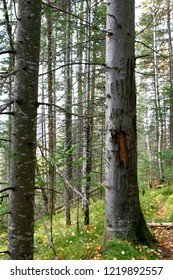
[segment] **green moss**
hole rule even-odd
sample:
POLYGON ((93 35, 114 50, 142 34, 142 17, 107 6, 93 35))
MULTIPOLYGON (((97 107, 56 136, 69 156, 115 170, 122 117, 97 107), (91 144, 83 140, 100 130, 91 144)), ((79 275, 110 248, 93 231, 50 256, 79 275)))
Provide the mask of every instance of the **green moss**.
POLYGON ((153 247, 151 248, 146 245, 138 244, 135 245, 133 242, 131 242, 124 240, 119 239, 115 237, 114 237, 107 242, 107 247, 104 253, 103 254, 103 259, 108 260, 108 259, 127 260, 136 260, 149 259, 153 260, 158 258, 157 248, 155 247, 153 247))
MULTIPOLYGON (((105 218, 104 213, 104 201, 100 200, 91 201, 90 210, 90 226, 83 226, 83 214, 81 210, 79 219, 80 221, 79 232, 77 232, 76 219, 76 209, 72 207, 72 226, 66 228, 65 221, 65 216, 64 212, 55 215, 53 219, 53 241, 58 257, 64 260, 87 259, 125 259, 129 260, 134 259, 159 259, 156 248, 157 244, 153 243, 153 237, 145 222, 144 217, 147 222, 159 220, 162 221, 168 221, 172 222, 173 220, 172 202, 173 196, 166 191, 161 189, 153 190, 147 189, 144 196, 141 196, 141 207, 144 214, 141 218, 136 231, 136 224, 131 230, 128 238, 132 241, 122 240, 115 237, 109 239, 105 251, 101 253, 102 239, 103 241, 104 221, 105 218), (165 210, 164 214, 162 210, 163 205, 165 210), (158 215, 162 212, 162 216, 158 215)), ((35 225, 35 259, 55 259, 55 256, 51 248, 49 240, 50 240, 50 221, 48 216, 44 216, 42 220, 38 220, 35 225), (45 229, 46 226, 47 232, 45 229)), ((7 229, 3 225, 0 229, 1 242, 0 243, 0 251, 3 251, 7 249, 7 229)), ((1 254, 0 259, 5 259, 6 255, 1 254)))

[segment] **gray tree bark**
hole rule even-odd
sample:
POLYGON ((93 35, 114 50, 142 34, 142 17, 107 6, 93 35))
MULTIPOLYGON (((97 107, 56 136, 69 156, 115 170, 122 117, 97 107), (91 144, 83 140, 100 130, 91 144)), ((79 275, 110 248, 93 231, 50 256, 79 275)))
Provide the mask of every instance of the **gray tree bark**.
MULTIPOLYGON (((72 91, 71 70, 70 62, 71 56, 70 54, 71 50, 71 15, 70 17, 71 9, 71 0, 68 0, 66 4, 67 5, 66 9, 67 13, 66 18, 66 31, 65 52, 65 63, 67 64, 66 68, 65 77, 65 92, 66 96, 65 97, 65 107, 66 109, 65 118, 65 165, 66 163, 65 169, 66 177, 70 183, 72 180, 72 160, 73 160, 71 148, 72 148, 72 114, 71 116, 72 110, 72 91)), ((66 225, 71 225, 71 218, 70 203, 72 198, 72 194, 70 189, 66 186, 64 192, 65 203, 66 225)))
POLYGON ((37 108, 38 82, 39 51, 40 47, 40 32, 41 10, 41 0, 31 1, 19 0, 18 4, 17 27, 15 66, 16 73, 14 79, 14 117, 12 131, 12 143, 11 147, 12 151, 12 156, 10 178, 10 186, 12 189, 9 194, 9 209, 8 232, 8 251, 10 259, 15 260, 33 259, 34 213, 34 199, 35 177, 36 149, 36 130, 37 108))
POLYGON ((156 137, 157 157, 157 161, 159 173, 159 184, 164 182, 164 177, 163 162, 162 158, 163 144, 163 118, 161 110, 161 97, 159 83, 159 76, 157 58, 157 44, 158 46, 156 31, 157 33, 156 17, 155 15, 156 11, 156 5, 155 0, 152 0, 153 10, 153 50, 154 48, 153 55, 153 60, 154 80, 155 101, 156 129, 156 137))
MULTIPOLYGON (((52 54, 53 56, 52 49, 52 20, 50 16, 48 16, 47 19, 47 39, 48 59, 47 57, 48 73, 47 79, 48 85, 48 102, 50 105, 48 108, 48 132, 49 152, 50 161, 49 168, 49 178, 48 183, 50 191, 49 200, 49 211, 50 215, 54 215, 55 213, 55 204, 56 200, 55 189, 55 168, 51 160, 53 156, 55 145, 55 137, 54 120, 53 103, 54 105, 53 88, 53 84, 52 63, 52 54)), ((47 3, 50 4, 50 0, 47 0, 47 3)))
MULTIPOLYGON (((84 34, 82 28, 82 24, 84 15, 82 14, 79 20, 78 21, 77 44, 77 54, 79 65, 78 64, 77 77, 77 85, 78 95, 77 99, 78 103, 77 112, 79 116, 83 116, 83 94, 84 96, 83 87, 83 69, 82 65, 83 53, 83 48, 84 34)), ((79 143, 77 151, 77 159, 81 159, 83 155, 83 118, 79 117, 77 119, 77 142, 79 143)), ((77 185, 77 189, 80 193, 81 192, 82 180, 82 167, 80 164, 77 166, 76 177, 78 182, 77 185)), ((76 219, 77 230, 79 233, 80 229, 79 227, 80 225, 79 213, 80 205, 80 197, 78 196, 77 200, 76 219)), ((81 1, 79 7, 77 2, 77 6, 79 10, 79 11, 83 11, 84 7, 84 2, 81 1)))
POLYGON ((106 218, 105 225, 104 246, 109 237, 116 236, 125 239, 145 241, 151 241, 152 238, 144 220, 141 210, 139 200, 137 176, 137 151, 136 122, 136 101, 135 82, 134 69, 135 65, 134 58, 134 42, 135 38, 134 15, 134 0, 129 0, 127 5, 127 0, 107 0, 107 25, 106 48, 106 64, 107 68, 106 89, 106 97, 107 101, 106 108, 106 218))
POLYGON ((91 181, 91 170, 92 164, 91 143, 91 137, 90 116, 90 110, 91 90, 91 86, 90 81, 91 77, 90 73, 91 69, 90 65, 89 65, 91 57, 91 25, 90 27, 91 19, 91 0, 87 0, 86 3, 86 20, 89 24, 90 25, 86 27, 86 38, 85 59, 86 63, 85 67, 84 94, 84 101, 83 99, 84 106, 83 111, 84 115, 83 126, 83 157, 86 158, 83 162, 83 175, 82 190, 84 198, 82 202, 82 207, 84 214, 84 223, 85 225, 89 225, 89 196, 91 181))
POLYGON ((168 37, 168 44, 169 58, 170 76, 169 80, 170 82, 170 146, 173 150, 173 44, 172 39, 171 22, 171 13, 172 7, 171 2, 172 1, 168 0, 167 5, 167 19, 168 37))
MULTIPOLYGON (((14 51, 14 43, 12 31, 12 27, 10 22, 10 18, 8 10, 8 2, 5 0, 3 0, 4 17, 5 17, 6 22, 6 26, 9 42, 10 50, 13 51, 14 51)), ((13 54, 9 54, 9 72, 13 71, 14 67, 14 54, 12 53, 13 54)), ((9 78, 9 86, 8 84, 9 100, 13 99, 12 98, 12 87, 13 79, 10 75, 9 78)), ((12 116, 10 115, 9 114, 8 121, 8 128, 9 140, 11 137, 11 128, 12 128, 11 124, 12 120, 12 116)), ((8 157, 7 162, 7 178, 9 178, 10 170, 10 157, 8 157)), ((11 142, 9 142, 9 151, 11 151, 11 142)), ((11 104, 9 107, 9 112, 11 112, 12 108, 11 104)))

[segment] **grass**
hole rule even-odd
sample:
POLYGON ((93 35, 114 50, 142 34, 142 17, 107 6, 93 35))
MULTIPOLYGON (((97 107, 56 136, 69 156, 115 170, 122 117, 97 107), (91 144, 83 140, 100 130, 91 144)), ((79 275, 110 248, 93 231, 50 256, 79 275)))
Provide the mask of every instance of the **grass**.
POLYGON ((172 222, 173 220, 173 187, 171 186, 166 186, 159 189, 146 189, 144 197, 141 194, 140 198, 141 206, 143 210, 144 215, 147 222, 153 222, 151 221, 158 222, 172 222))
MULTIPOLYGON (((64 213, 54 216, 53 225, 53 241, 55 245, 56 251, 59 258, 67 260, 69 259, 73 260, 80 259, 90 259, 94 258, 95 254, 100 250, 102 240, 102 236, 104 221, 104 206, 102 201, 98 201, 97 203, 91 203, 90 216, 90 225, 86 226, 80 225, 80 229, 78 232, 75 220, 76 212, 75 214, 76 208, 72 209, 72 225, 67 227, 66 228, 64 213)), ((48 218, 45 218, 44 225, 38 221, 35 227, 35 259, 41 259, 44 254, 44 259, 55 259, 55 256, 50 248, 50 242, 48 242, 48 236, 45 235, 45 225, 49 231, 49 222, 48 218)), ((82 222, 82 211, 80 214, 80 219, 82 222)))
MULTIPOLYGON (((102 240, 104 227, 104 202, 100 200, 96 201, 91 201, 90 210, 90 226, 84 226, 82 222, 83 220, 83 214, 81 210, 80 215, 80 219, 81 223, 78 232, 76 224, 76 209, 72 208, 72 225, 67 227, 66 228, 64 212, 54 216, 53 221, 53 243, 58 259, 69 260, 89 260, 91 259, 100 260, 98 259, 107 260, 115 259, 120 260, 150 260, 159 258, 159 253, 157 252, 157 248, 150 248, 141 244, 137 245, 132 244, 127 241, 123 241, 116 238, 111 239, 108 244, 107 250, 103 253, 101 251, 102 240)), ((146 188, 145 195, 140 197, 142 209, 147 222, 156 221, 154 222, 164 221, 166 222, 173 221, 173 213, 172 209, 173 203, 173 190, 169 187, 163 187, 165 188, 152 190, 146 188)), ((50 234, 50 220, 48 216, 44 216, 43 220, 38 220, 35 224, 35 259, 50 259, 48 260, 56 259, 55 252, 51 249, 50 234)), ((0 251, 6 250, 7 246, 7 235, 3 227, 0 230, 0 251)), ((0 258, 5 260, 5 255, 0 254, 0 258)))
MULTIPOLYGON (((75 208, 72 212, 72 217, 73 223, 70 227, 66 227, 64 222, 65 218, 63 213, 54 217, 53 225, 54 231, 53 235, 53 239, 57 254, 58 258, 65 260, 88 260, 94 259, 97 260, 101 259, 104 260, 117 259, 121 260, 148 259, 157 259, 158 255, 156 250, 152 248, 148 248, 147 246, 137 245, 135 246, 129 242, 114 238, 108 243, 108 247, 105 253, 101 253, 101 249, 104 225, 104 205, 103 201, 91 202, 90 213, 90 225, 86 226, 80 225, 80 232, 77 232, 75 221, 75 208)), ((49 220, 45 218, 44 225, 38 221, 36 224, 35 243, 35 259, 45 259, 55 259, 55 256, 53 252, 50 248, 50 244, 48 241, 48 236, 45 235, 45 225, 49 227, 49 220)), ((81 215, 81 221, 82 219, 82 212, 81 215)))

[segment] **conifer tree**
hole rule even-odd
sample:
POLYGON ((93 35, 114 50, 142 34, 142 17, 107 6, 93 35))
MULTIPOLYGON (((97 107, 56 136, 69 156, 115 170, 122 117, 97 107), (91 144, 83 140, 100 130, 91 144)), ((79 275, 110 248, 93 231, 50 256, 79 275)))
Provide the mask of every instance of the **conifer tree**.
POLYGON ((38 74, 39 60, 40 42, 41 0, 31 1, 19 0, 18 4, 17 23, 17 31, 15 49, 15 71, 16 73, 14 79, 14 116, 12 130, 11 143, 12 155, 10 175, 10 181, 9 208, 8 235, 8 250, 9 258, 13 260, 18 260, 33 259, 34 245, 33 247, 34 233, 34 200, 35 178, 36 148, 36 131, 37 109, 38 83, 38 74))

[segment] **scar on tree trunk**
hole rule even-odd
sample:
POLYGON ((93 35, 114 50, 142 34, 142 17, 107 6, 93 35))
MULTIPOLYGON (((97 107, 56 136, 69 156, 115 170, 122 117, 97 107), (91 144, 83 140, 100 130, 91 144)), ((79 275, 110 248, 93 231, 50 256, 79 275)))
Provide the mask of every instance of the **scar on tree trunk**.
POLYGON ((116 145, 117 143, 118 147, 118 158, 121 164, 122 162, 123 166, 127 169, 128 168, 129 160, 128 150, 127 141, 127 134, 122 130, 118 131, 114 131, 112 130, 111 132, 112 138, 116 145))
POLYGON ((128 151, 127 144, 126 133, 124 131, 120 131, 118 134, 118 139, 119 155, 119 161, 122 162, 123 162, 125 168, 128 168, 128 160, 129 162, 128 155, 128 151))

